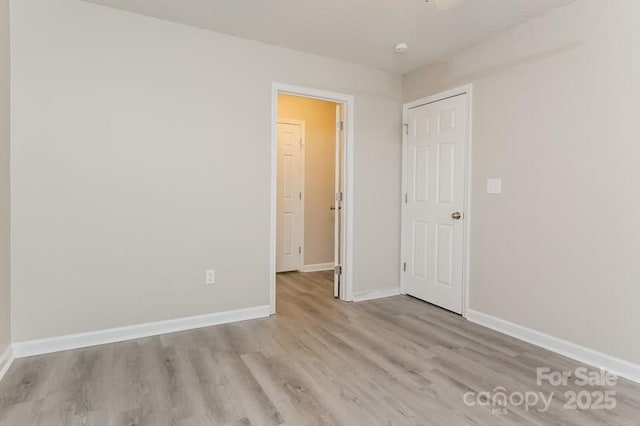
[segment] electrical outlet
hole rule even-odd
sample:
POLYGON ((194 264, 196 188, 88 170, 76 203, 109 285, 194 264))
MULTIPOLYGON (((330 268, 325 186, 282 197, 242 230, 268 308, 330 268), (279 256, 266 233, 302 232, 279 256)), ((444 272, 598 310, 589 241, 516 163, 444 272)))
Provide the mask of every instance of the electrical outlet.
POLYGON ((206 285, 210 285, 215 284, 215 270, 207 270, 206 272, 205 283, 206 285))

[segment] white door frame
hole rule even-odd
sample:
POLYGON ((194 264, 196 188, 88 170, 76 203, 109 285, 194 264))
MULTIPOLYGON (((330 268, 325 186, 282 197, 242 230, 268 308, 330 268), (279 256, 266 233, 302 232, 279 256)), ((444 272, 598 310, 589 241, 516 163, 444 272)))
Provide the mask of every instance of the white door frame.
MULTIPOLYGON (((407 103, 403 104, 403 121, 405 129, 408 122, 408 113, 410 109, 443 100, 463 94, 467 94, 467 147, 465 163, 465 192, 464 201, 463 246, 462 311, 462 316, 466 318, 469 307, 469 270, 471 226, 471 208, 472 144, 473 88, 472 83, 407 103)), ((408 154, 407 150, 408 138, 407 132, 403 130, 402 152, 403 159, 402 168, 402 224, 401 231, 403 237, 406 223, 406 205, 404 197, 407 192, 407 176, 408 168, 407 164, 408 154)), ((406 295, 404 280, 404 275, 401 271, 401 293, 406 295)), ((401 260, 405 263, 405 241, 401 245, 401 260)))
MULTIPOLYGON (((305 209, 304 211, 305 189, 305 162, 306 140, 306 123, 302 120, 284 118, 278 120, 277 124, 287 124, 300 126, 301 130, 301 146, 299 166, 300 166, 299 174, 300 178, 300 192, 302 195, 300 201, 300 206, 299 210, 300 216, 297 221, 296 226, 296 230, 298 237, 298 243, 301 248, 298 261, 298 271, 302 270, 305 264, 304 259, 305 248, 304 241, 305 209)), ((278 172, 276 163, 276 179, 278 172)))
POLYGON ((353 245, 354 215, 353 204, 354 197, 353 190, 354 174, 354 97, 350 95, 281 83, 272 82, 272 114, 271 121, 272 125, 271 146, 271 206, 269 283, 270 281, 270 302, 271 314, 276 314, 276 226, 277 212, 276 208, 277 192, 277 152, 278 94, 285 94, 323 100, 343 104, 345 121, 344 144, 343 148, 342 189, 344 196, 342 207, 343 251, 343 279, 341 283, 341 300, 348 301, 353 301, 353 245))

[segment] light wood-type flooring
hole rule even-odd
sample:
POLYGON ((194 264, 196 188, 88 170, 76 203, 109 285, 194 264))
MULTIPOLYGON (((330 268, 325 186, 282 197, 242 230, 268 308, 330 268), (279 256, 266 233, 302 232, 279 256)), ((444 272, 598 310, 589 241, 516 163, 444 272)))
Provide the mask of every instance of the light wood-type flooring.
POLYGON ((0 385, 0 425, 24 426, 31 425, 236 425, 290 425, 505 425, 516 424, 569 425, 640 425, 640 386, 621 379, 615 387, 577 386, 572 376, 567 386, 536 385, 536 367, 548 367, 555 371, 574 371, 579 363, 471 323, 458 316, 405 295, 359 303, 345 303, 332 298, 332 272, 279 274, 277 315, 273 317, 16 360, 0 385), (565 410, 565 392, 589 392, 595 400, 604 390, 615 390, 615 410, 565 410), (517 403, 525 392, 555 394, 548 410, 541 413, 542 403, 528 409, 517 403), (508 396, 516 395, 510 405, 491 407, 487 399, 503 389, 508 396))

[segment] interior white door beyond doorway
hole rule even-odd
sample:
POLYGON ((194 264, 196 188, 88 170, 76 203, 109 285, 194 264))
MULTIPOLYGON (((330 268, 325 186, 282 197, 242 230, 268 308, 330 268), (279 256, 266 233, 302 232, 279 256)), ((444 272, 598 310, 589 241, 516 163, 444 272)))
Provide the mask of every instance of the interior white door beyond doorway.
POLYGON ((304 123, 296 120, 280 120, 278 124, 278 168, 277 211, 276 272, 299 271, 303 265, 303 244, 304 214, 303 199, 304 177, 304 123))
POLYGON ((470 117, 469 112, 470 88, 464 88, 411 103, 405 106, 404 115, 405 120, 403 176, 404 184, 402 239, 402 292, 411 295, 459 314, 464 314, 466 297, 468 214, 468 164, 470 117))

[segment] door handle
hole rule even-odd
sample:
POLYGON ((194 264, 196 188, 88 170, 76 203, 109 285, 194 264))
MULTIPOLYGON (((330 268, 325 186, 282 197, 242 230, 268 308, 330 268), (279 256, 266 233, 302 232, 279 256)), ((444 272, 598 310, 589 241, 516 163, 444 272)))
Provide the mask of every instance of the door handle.
POLYGON ((462 218, 462 214, 459 212, 455 212, 451 214, 451 218, 455 220, 460 220, 462 218))

